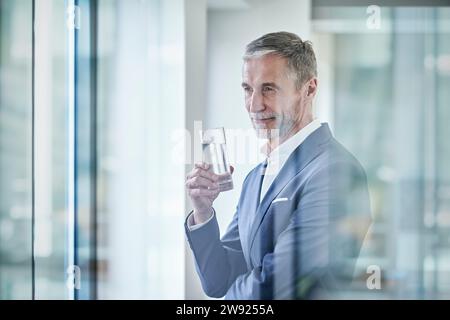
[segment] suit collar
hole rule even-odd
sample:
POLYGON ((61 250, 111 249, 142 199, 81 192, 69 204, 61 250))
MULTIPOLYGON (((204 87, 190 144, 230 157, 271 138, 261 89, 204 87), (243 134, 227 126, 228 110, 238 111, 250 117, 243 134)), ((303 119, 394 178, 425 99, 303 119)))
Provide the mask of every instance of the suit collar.
MULTIPOLYGON (((329 141, 333 137, 327 123, 323 123, 320 128, 319 128, 312 133, 293 151, 267 191, 267 192, 261 202, 259 198, 260 185, 258 191, 258 196, 255 197, 258 202, 253 205, 256 207, 255 219, 251 229, 250 235, 251 247, 253 243, 257 231, 263 220, 268 208, 273 200, 282 190, 286 186, 290 180, 303 170, 304 167, 320 154, 322 150, 322 145, 329 141)), ((260 164, 258 170, 256 170, 258 176, 263 172, 264 164, 260 164)), ((260 181, 257 176, 256 181, 260 181)))

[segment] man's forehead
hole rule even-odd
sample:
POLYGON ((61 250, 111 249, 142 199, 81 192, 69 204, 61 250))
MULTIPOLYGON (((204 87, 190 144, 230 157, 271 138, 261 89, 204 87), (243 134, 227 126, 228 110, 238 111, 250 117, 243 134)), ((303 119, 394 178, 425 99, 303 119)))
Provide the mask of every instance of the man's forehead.
POLYGON ((287 65, 287 61, 285 58, 272 54, 267 54, 259 57, 249 58, 245 59, 243 65, 243 78, 264 77, 276 77, 283 74, 287 65))

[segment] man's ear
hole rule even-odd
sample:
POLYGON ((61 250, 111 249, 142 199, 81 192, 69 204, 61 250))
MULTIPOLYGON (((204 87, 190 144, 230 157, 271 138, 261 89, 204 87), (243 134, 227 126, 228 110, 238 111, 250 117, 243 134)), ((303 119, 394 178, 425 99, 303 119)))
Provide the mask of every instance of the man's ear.
POLYGON ((313 77, 315 78, 311 78, 306 84, 306 89, 305 93, 306 97, 311 99, 314 98, 315 95, 317 91, 317 78, 313 77))

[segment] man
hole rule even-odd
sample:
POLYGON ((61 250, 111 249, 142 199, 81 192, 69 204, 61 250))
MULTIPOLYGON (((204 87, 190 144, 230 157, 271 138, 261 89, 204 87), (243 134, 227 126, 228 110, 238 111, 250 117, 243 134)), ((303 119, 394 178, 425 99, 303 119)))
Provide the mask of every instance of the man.
POLYGON ((225 297, 229 299, 289 299, 330 297, 344 288, 352 278, 353 266, 369 223, 370 213, 366 179, 364 171, 358 161, 333 138, 327 124, 322 124, 313 118, 312 102, 317 90, 317 76, 315 55, 310 42, 301 40, 297 35, 286 32, 269 33, 248 44, 244 57, 242 86, 245 93, 245 105, 257 135, 267 139, 267 160, 257 166, 245 178, 235 214, 224 236, 220 239, 216 214, 211 205, 218 195, 218 176, 208 170, 208 164, 197 164, 187 177, 186 186, 194 209, 187 217, 185 225, 187 237, 195 258, 197 270, 204 290, 211 297, 225 297))

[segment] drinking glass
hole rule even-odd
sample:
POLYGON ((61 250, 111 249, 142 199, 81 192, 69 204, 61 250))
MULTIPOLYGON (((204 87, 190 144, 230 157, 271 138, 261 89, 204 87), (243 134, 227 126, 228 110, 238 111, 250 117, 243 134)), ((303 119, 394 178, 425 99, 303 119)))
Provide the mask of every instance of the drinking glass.
POLYGON ((224 191, 233 190, 233 184, 230 166, 228 160, 226 148, 226 142, 225 131, 223 127, 215 128, 203 130, 200 133, 201 137, 203 162, 210 164, 209 170, 218 175, 219 175, 219 190, 224 191))

